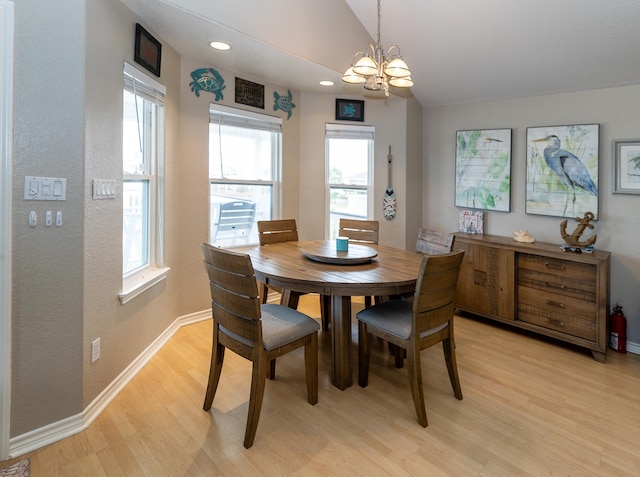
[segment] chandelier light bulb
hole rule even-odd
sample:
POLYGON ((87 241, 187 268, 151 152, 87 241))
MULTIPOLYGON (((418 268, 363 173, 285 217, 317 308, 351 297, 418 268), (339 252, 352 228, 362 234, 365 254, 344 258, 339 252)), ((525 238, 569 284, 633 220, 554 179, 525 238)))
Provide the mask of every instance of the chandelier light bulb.
POLYGON ((353 70, 353 67, 349 67, 345 72, 342 78, 343 81, 352 84, 361 84, 366 82, 366 78, 364 76, 356 74, 353 70))
POLYGON ((372 58, 367 55, 365 55, 357 61, 354 67, 353 66, 353 71, 357 74, 367 76, 372 75, 376 73, 378 69, 378 65, 376 63, 372 58))
POLYGON ((391 86, 404 88, 408 88, 413 86, 414 84, 410 76, 409 76, 401 78, 401 77, 389 78, 389 83, 391 86))
POLYGON ((396 57, 389 62, 384 70, 387 75, 394 77, 407 77, 411 75, 409 68, 401 57, 396 57))

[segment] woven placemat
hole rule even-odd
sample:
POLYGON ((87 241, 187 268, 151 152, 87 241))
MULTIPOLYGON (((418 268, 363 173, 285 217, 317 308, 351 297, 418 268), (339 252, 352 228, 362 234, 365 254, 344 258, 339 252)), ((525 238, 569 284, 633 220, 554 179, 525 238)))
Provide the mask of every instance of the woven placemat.
POLYGON ((25 459, 10 466, 4 469, 0 469, 0 477, 30 477, 30 464, 29 459, 25 459))

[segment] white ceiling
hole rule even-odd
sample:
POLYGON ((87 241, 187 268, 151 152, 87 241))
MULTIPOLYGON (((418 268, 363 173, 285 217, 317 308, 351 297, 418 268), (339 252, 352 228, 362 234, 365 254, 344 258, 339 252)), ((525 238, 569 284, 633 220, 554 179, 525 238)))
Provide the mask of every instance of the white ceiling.
MULTIPOLYGON (((410 91, 423 107, 446 105, 620 86, 640 83, 640 0, 382 0, 381 39, 385 49, 396 43, 410 68, 415 85, 410 91)), ((339 78, 350 64, 354 53, 376 38, 377 5, 375 0, 120 0, 141 18, 141 23, 185 57, 201 62, 203 66, 232 71, 245 79, 268 83, 301 91, 332 92, 336 94, 363 93, 362 86, 345 85, 339 78), (233 45, 229 52, 218 52, 207 46, 211 40, 223 40, 233 45), (317 85, 321 79, 332 79, 336 85, 328 88, 317 85)))

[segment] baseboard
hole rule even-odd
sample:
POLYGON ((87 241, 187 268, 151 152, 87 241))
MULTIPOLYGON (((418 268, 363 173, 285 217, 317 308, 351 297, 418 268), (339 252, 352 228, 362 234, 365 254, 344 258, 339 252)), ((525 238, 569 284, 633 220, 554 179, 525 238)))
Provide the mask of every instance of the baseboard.
POLYGON ((627 351, 631 353, 638 354, 640 354, 640 343, 628 342, 627 345, 627 351))
POLYGON ((100 414, 117 395, 181 327, 211 318, 211 310, 205 310, 177 318, 156 340, 152 343, 106 388, 81 413, 42 427, 10 439, 9 444, 9 458, 14 458, 33 451, 85 430, 100 414))

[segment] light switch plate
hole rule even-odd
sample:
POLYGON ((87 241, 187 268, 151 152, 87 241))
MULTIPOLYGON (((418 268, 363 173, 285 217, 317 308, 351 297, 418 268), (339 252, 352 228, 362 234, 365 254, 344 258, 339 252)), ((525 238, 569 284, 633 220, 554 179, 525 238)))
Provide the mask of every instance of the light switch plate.
POLYGON ((104 179, 93 179, 93 200, 108 199, 116 199, 116 180, 104 179))
POLYGON ((66 200, 66 178, 41 177, 37 176, 25 176, 24 189, 24 200, 41 200, 62 201, 66 200))

